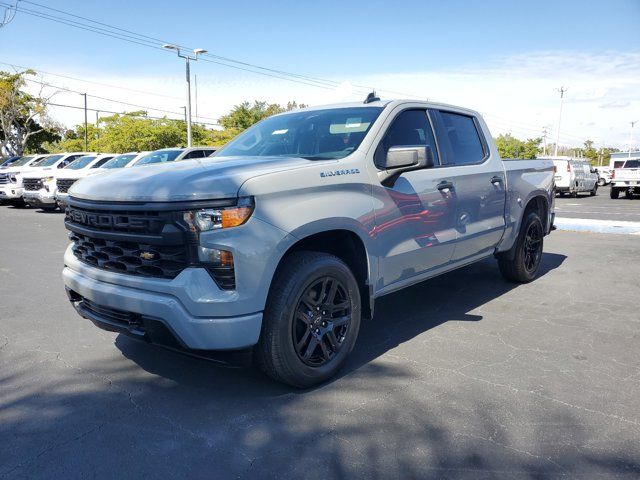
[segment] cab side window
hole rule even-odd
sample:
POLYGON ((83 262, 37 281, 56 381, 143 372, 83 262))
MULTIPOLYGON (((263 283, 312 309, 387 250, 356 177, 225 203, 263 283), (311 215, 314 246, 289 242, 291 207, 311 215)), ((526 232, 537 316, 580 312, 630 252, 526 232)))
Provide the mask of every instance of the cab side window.
POLYGON ((204 157, 204 152, 201 150, 195 150, 190 152, 182 159, 189 159, 200 158, 204 157))
POLYGON ((485 158, 487 153, 482 141, 475 121, 472 116, 444 111, 432 111, 438 137, 444 145, 443 165, 465 165, 481 163, 485 158))
POLYGON ((427 115, 426 110, 414 109, 416 110, 406 110, 402 112, 394 119, 377 148, 374 157, 375 164, 379 166, 384 164, 384 160, 390 147, 428 145, 431 147, 434 157, 438 156, 437 155, 435 140, 433 132, 427 115))

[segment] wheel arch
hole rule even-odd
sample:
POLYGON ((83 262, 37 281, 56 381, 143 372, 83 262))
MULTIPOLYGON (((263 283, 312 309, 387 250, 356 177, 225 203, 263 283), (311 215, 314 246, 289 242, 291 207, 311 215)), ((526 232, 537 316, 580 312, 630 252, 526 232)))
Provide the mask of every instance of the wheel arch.
POLYGON ((324 225, 306 225, 291 233, 296 240, 289 246, 280 258, 273 274, 273 278, 291 253, 302 251, 314 251, 327 253, 336 256, 347 264, 355 276, 359 286, 362 305, 362 313, 364 318, 373 318, 374 303, 372 291, 373 279, 376 271, 377 263, 370 257, 363 231, 359 228, 352 226, 348 226, 339 222, 332 222, 334 226, 324 225))

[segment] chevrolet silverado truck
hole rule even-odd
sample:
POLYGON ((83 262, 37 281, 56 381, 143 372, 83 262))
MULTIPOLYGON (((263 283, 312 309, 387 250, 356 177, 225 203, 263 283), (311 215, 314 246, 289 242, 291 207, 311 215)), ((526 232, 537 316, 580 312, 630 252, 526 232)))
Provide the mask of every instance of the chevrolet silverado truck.
POLYGON ((90 154, 79 158, 68 165, 55 174, 55 190, 54 199, 59 208, 64 209, 66 206, 66 200, 69 188, 78 180, 87 176, 106 172, 109 170, 103 170, 101 167, 114 158, 117 154, 109 153, 101 153, 99 154, 90 154))
POLYGON ((422 101, 383 101, 370 97, 363 103, 310 108, 273 116, 246 130, 211 157, 84 178, 70 188, 65 220, 71 242, 64 256, 63 279, 69 299, 79 314, 100 327, 194 355, 218 359, 217 354, 244 353, 272 378, 297 387, 307 387, 331 378, 345 362, 356 341, 362 320, 373 316, 376 298, 492 256, 506 278, 515 282, 531 282, 539 272, 545 235, 551 231, 554 217, 554 164, 547 160, 501 160, 484 121, 477 111, 422 101))
POLYGON ((38 163, 47 157, 44 155, 37 155, 33 156, 27 156, 21 157, 11 163, 11 166, 5 167, 0 167, 0 202, 9 202, 18 205, 23 203, 22 197, 23 191, 22 180, 22 176, 25 172, 35 168, 38 163))
POLYGON ((625 192, 626 198, 633 199, 634 194, 640 194, 640 160, 634 159, 630 160, 626 160, 621 168, 615 168, 612 172, 611 180, 610 197, 612 199, 618 199, 621 192, 625 192))

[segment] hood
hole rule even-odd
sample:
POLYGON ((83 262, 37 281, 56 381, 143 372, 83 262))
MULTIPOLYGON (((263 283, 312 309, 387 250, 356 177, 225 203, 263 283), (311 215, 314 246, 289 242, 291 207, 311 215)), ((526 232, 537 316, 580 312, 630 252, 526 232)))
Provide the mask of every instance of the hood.
POLYGON ((52 176, 55 177, 59 171, 57 168, 51 167, 27 167, 26 169, 21 169, 20 173, 26 178, 40 178, 52 176))
POLYGON ((212 158, 188 160, 121 169, 99 175, 91 175, 75 183, 68 192, 75 198, 99 201, 124 201, 157 202, 220 199, 235 197, 241 185, 252 177, 280 171, 302 168, 315 162, 301 158, 281 157, 210 157, 212 158))

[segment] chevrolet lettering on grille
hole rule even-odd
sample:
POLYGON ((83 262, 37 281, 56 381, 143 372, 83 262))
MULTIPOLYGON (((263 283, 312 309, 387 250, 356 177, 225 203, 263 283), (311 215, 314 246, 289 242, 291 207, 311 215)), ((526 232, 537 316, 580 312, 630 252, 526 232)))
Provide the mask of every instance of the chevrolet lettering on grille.
POLYGON ((148 219, 134 217, 127 215, 123 215, 101 214, 72 209, 67 209, 66 214, 67 220, 76 223, 88 226, 102 228, 117 228, 137 230, 143 231, 148 229, 149 223, 148 219))

